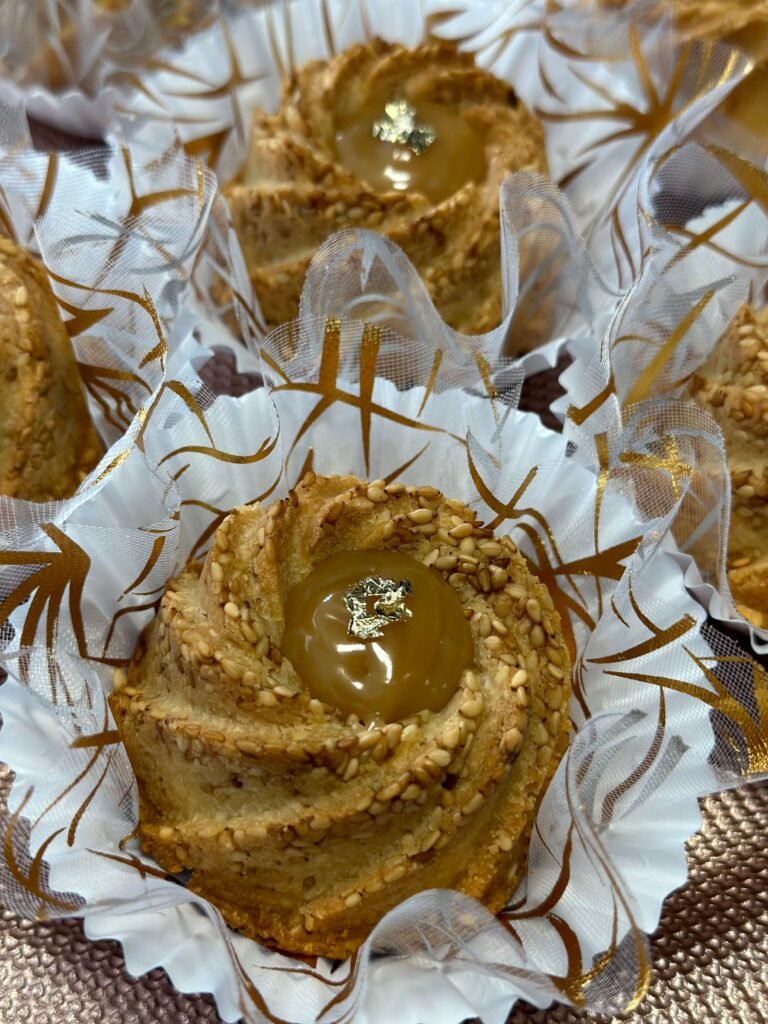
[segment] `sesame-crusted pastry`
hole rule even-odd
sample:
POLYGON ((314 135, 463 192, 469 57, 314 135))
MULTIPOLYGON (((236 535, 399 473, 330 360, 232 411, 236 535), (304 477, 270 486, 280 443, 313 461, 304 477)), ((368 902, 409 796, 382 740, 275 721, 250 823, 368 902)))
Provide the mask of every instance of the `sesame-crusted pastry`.
POLYGON ((757 626, 768 627, 768 308, 759 310, 745 304, 704 365, 699 370, 693 380, 693 392, 698 402, 714 415, 724 435, 732 490, 732 516, 728 549, 728 572, 733 597, 741 613, 757 626))
POLYGON ((99 459, 103 448, 88 413, 80 377, 69 337, 62 321, 44 269, 28 252, 7 239, 0 239, 0 362, 3 385, 3 415, 0 421, 0 494, 32 501, 60 499, 70 496, 99 459))
POLYGON ((252 128, 249 156, 241 181, 226 190, 235 226, 259 301, 269 324, 280 324, 297 316, 302 283, 311 257, 327 236, 344 227, 372 228, 394 240, 414 263, 444 320, 463 333, 482 333, 500 324, 502 307, 500 263, 499 186, 506 174, 521 170, 547 172, 542 128, 507 85, 474 65, 472 58, 448 42, 433 42, 411 49, 377 40, 351 47, 329 62, 309 62, 285 83, 280 109, 274 117, 256 112, 252 128))
POLYGON ((156 619, 144 634, 127 672, 118 669, 110 704, 138 780, 142 847, 169 872, 190 871, 188 886, 212 901, 231 925, 272 946, 298 953, 344 956, 355 951, 386 912, 417 891, 446 886, 478 898, 495 913, 508 901, 524 870, 529 837, 540 798, 567 744, 570 670, 558 616, 547 588, 534 578, 510 538, 495 538, 460 501, 447 500, 434 488, 308 474, 289 496, 266 509, 256 505, 236 508, 219 528, 204 566, 194 565, 169 584, 156 619))

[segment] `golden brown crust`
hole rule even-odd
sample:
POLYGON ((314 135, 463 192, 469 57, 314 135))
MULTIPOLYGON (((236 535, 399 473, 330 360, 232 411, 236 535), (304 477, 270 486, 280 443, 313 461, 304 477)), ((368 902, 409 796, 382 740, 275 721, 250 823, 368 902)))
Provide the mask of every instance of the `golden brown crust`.
POLYGON ((102 447, 88 413, 78 369, 67 332, 62 321, 44 269, 29 253, 8 240, 0 239, 0 362, 2 366, 4 407, 0 433, 0 494, 32 501, 60 499, 70 496, 99 459, 102 447))
POLYGON ((266 943, 293 952, 344 956, 354 952, 387 910, 419 890, 450 887, 480 899, 495 913, 505 904, 520 879, 537 805, 567 743, 569 664, 558 617, 547 589, 532 576, 509 538, 496 540, 460 502, 447 501, 435 488, 363 483, 351 477, 316 478, 310 473, 287 498, 266 510, 257 505, 236 509, 220 527, 204 567, 194 566, 172 583, 126 674, 119 671, 110 703, 139 782, 142 846, 169 871, 191 870, 190 887, 210 899, 233 926, 266 943), (456 693, 441 711, 417 713, 399 722, 363 722, 313 698, 280 649, 285 594, 316 565, 338 550, 396 549, 432 566, 459 594, 472 632, 476 665, 463 673, 456 693))
POLYGON ((692 382, 693 393, 699 403, 714 415, 724 435, 732 492, 732 516, 728 550, 729 579, 735 602, 744 616, 758 626, 768 626, 768 309, 757 310, 750 306, 744 306, 705 364, 699 369, 692 382))
POLYGON ((480 333, 497 326, 501 318, 499 186, 505 175, 517 170, 547 172, 542 127, 500 80, 474 67, 471 56, 444 42, 431 42, 413 50, 378 40, 351 47, 329 63, 317 61, 306 65, 285 85, 281 108, 275 116, 255 114, 249 156, 242 182, 226 189, 232 215, 259 301, 270 325, 286 322, 297 315, 300 293, 307 267, 318 246, 334 231, 351 226, 375 229, 401 246, 422 277, 441 315, 451 326, 465 333, 480 333), (488 170, 482 182, 469 181, 446 199, 434 204, 419 192, 376 192, 337 162, 333 142, 336 124, 380 82, 409 78, 425 97, 452 105, 457 115, 483 132, 488 170))

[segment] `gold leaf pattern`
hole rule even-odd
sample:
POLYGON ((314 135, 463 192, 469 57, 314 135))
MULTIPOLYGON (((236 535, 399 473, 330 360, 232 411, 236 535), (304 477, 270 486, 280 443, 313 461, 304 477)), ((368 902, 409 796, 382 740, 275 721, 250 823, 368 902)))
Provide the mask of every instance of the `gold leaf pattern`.
POLYGON ((372 400, 372 384, 379 344, 378 335, 375 328, 367 325, 364 331, 365 346, 361 348, 361 377, 363 382, 368 381, 368 387, 356 393, 339 385, 339 369, 341 334, 341 322, 330 318, 326 324, 322 344, 321 358, 316 381, 292 380, 271 352, 262 349, 262 359, 283 383, 273 385, 273 393, 300 392, 317 395, 319 399, 296 433, 288 451, 288 457, 308 431, 337 404, 346 404, 359 410, 361 432, 366 468, 370 457, 370 424, 374 415, 384 420, 420 431, 443 433, 441 428, 423 423, 387 408, 372 400))
POLYGON ((39 566, 13 588, 0 604, 0 622, 5 622, 11 614, 31 598, 20 640, 21 647, 30 647, 37 640, 41 622, 45 616, 45 643, 50 650, 54 645, 60 608, 65 592, 69 591, 69 609, 72 628, 76 638, 78 652, 83 657, 88 657, 85 626, 81 604, 82 593, 92 561, 84 550, 52 523, 44 523, 39 529, 56 544, 56 552, 0 550, 0 565, 20 567, 39 566))

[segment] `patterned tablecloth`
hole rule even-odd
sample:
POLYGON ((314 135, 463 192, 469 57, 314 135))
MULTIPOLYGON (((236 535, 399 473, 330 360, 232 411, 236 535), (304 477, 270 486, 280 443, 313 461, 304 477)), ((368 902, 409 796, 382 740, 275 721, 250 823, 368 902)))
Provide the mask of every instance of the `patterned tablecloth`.
MULTIPOLYGON (((703 802, 703 828, 688 844, 689 882, 667 899, 659 928, 652 939, 653 982, 641 1008, 624 1018, 607 1017, 593 1018, 561 1005, 545 1012, 518 1003, 507 1024, 571 1024, 591 1018, 603 1024, 620 1019, 628 1024, 764 1024, 768 1021, 768 782, 715 796, 703 802)), ((177 992, 161 969, 137 979, 126 973, 118 943, 87 941, 78 921, 24 922, 3 909, 0 888, 0 1024, 58 1024, 104 1022, 127 1024, 214 1024, 220 1021, 210 996, 186 996, 177 992)), ((205 368, 207 381, 214 391, 239 394, 259 383, 253 375, 236 374, 232 356, 219 356, 205 368)), ((545 422, 554 425, 546 410, 558 392, 557 369, 526 382, 523 407, 544 413, 545 422)), ((10 777, 0 769, 0 800, 6 794, 10 777)))

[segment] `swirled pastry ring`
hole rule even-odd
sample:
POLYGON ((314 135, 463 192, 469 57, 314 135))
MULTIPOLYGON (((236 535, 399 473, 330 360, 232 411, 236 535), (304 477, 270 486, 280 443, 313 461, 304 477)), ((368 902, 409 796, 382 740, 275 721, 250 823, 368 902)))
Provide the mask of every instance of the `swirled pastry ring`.
POLYGON ((534 578, 510 538, 495 538, 468 507, 430 488, 308 474, 289 496, 266 509, 258 505, 236 508, 219 528, 204 566, 194 565, 169 584, 157 617, 142 637, 129 671, 117 671, 111 706, 139 782, 141 844, 167 871, 190 871, 189 886, 215 903, 231 925, 272 946, 299 953, 344 956, 354 951, 388 910, 419 890, 446 886, 476 897, 495 913, 506 903, 521 876, 536 809, 568 740, 569 661, 549 590, 534 578), (362 679, 348 670, 358 656, 386 667, 362 679))
POLYGON ((502 318, 499 195, 501 181, 513 171, 547 172, 543 127, 506 84, 473 64, 473 58, 448 42, 431 41, 412 49, 376 39, 348 48, 329 61, 310 61, 285 81, 279 110, 271 116, 257 110, 252 123, 248 158, 240 179, 225 190, 252 283, 268 324, 280 324, 296 317, 307 267, 318 248, 333 232, 350 227, 374 229, 399 245, 416 268, 444 320, 459 331, 472 334, 496 328, 502 318))

